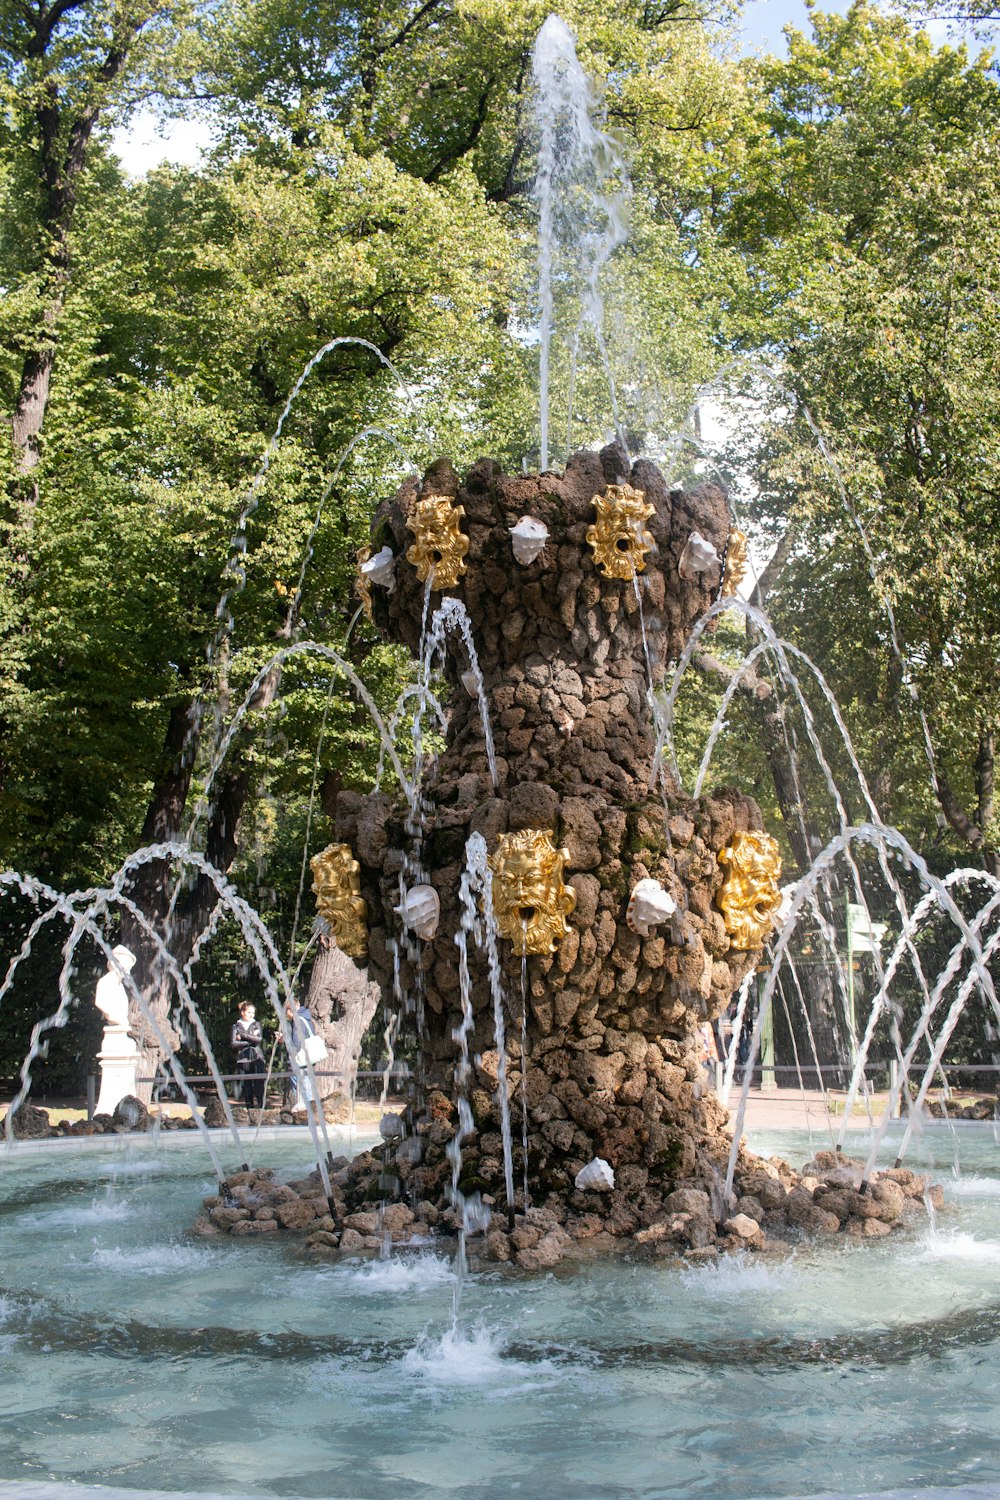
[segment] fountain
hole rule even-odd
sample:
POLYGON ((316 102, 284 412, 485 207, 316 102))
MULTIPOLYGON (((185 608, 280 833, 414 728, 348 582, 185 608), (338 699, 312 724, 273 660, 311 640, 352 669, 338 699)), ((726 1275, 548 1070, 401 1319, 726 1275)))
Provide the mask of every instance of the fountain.
MULTIPOLYGON (((630 1236, 658 1220, 675 1189, 706 1189, 724 1169, 730 1145, 715 1098, 701 1087, 700 1026, 721 1014, 758 956, 772 925, 775 851, 755 804, 731 788, 696 801, 653 783, 656 734, 649 703, 722 581, 722 565, 683 577, 677 567, 694 531, 710 539, 719 560, 727 551, 731 519, 721 490, 669 491, 656 468, 614 447, 573 456, 562 474, 510 478, 487 460, 476 463, 464 481, 443 461, 381 506, 372 523, 372 551, 395 557, 394 588, 373 591, 373 618, 387 633, 423 656, 428 593, 463 611, 470 627, 441 664, 453 691, 446 745, 422 781, 424 811, 414 827, 409 803, 343 791, 337 807, 337 838, 356 855, 369 919, 369 966, 387 994, 395 983, 410 997, 422 1062, 421 1095, 410 1100, 406 1125, 420 1146, 419 1158, 394 1164, 401 1192, 417 1201, 436 1201, 448 1182, 444 1150, 429 1137, 456 1097, 454 1033, 462 1017, 455 939, 460 925, 459 885, 470 837, 481 835, 490 856, 493 920, 501 942, 503 991, 512 1001, 523 958, 526 1002, 521 1038, 512 1024, 501 1047, 485 958, 471 977, 474 1128, 465 1131, 462 1189, 484 1193, 508 1219, 543 1207, 581 1234, 630 1236), (421 862, 441 915, 433 933, 401 958, 397 913, 401 870, 406 859, 421 862), (481 677, 492 727, 492 770, 478 706, 457 686, 472 666, 481 677), (633 895, 655 884, 665 897, 643 934, 627 917, 633 895), (527 1128, 511 1163, 502 1114, 506 1092, 527 1128), (615 1180, 591 1192, 575 1185, 588 1161, 607 1161, 615 1180), (528 517, 546 540, 528 561, 511 540, 528 517)), ((347 1198, 369 1196, 380 1161, 355 1167, 347 1198)), ((492 1253, 535 1264, 534 1245, 513 1249, 496 1230, 489 1239, 492 1253)))
MULTIPOLYGON (((937 881, 897 833, 882 826, 854 758, 866 823, 850 824, 800 682, 813 668, 735 595, 747 546, 718 486, 685 492, 617 442, 537 475, 510 476, 485 459, 460 476, 443 460, 384 500, 360 565, 362 597, 379 629, 417 658, 412 762, 397 742, 403 706, 388 724, 342 652, 295 640, 264 666, 219 742, 187 840, 137 851, 102 889, 64 895, 10 872, 0 888, 38 908, 0 990, 1 1003, 46 924, 66 924, 57 1010, 37 1023, 6 1132, 0 1224, 0 1357, 7 1379, 0 1481, 19 1500, 89 1482, 122 1491, 339 1497, 559 1495, 653 1497, 914 1493, 997 1494, 1000 1465, 991 1359, 999 1345, 996 1125, 931 1123, 919 1108, 964 1008, 977 995, 997 1014, 991 974, 998 886, 974 870, 937 881), (222 920, 236 921, 281 1026, 294 985, 262 920, 192 844, 220 767, 263 682, 307 652, 346 677, 372 712, 400 792, 341 793, 332 843, 304 861, 327 932, 380 982, 388 1053, 406 1037, 418 1062, 407 1098, 368 1133, 310 1110, 308 1129, 242 1131, 227 1101, 211 1130, 113 932, 124 912, 158 955, 186 1020, 204 1041, 193 974, 222 920), (826 1142, 802 1131, 742 1131, 752 1068, 781 970, 795 975, 791 943, 804 914, 833 949, 822 884, 839 868, 859 901, 861 852, 870 851, 898 917, 898 937, 859 1035, 844 1004, 854 1063, 841 1131, 826 1142), (85 939, 105 961, 109 1030, 121 1025, 123 994, 140 1009, 199 1128, 188 1135, 128 1132, 124 1114, 93 1140, 13 1140, 47 1036, 80 997, 73 967, 85 939), (776 848, 751 797, 704 781, 738 683, 766 659, 802 716, 840 824, 795 890, 782 893, 776 848), (695 786, 685 792, 674 758, 673 708, 697 642, 726 608, 739 608, 758 634, 721 705, 695 786), (210 881, 219 904, 181 966, 129 895, 134 873, 155 863, 210 881), (701 1063, 701 1028, 736 1003, 738 1033, 764 968, 733 1130, 701 1063), (898 1060, 893 1102, 903 1101, 922 1044, 929 1055, 907 1120, 853 1121, 875 1032, 889 1018, 898 1060), (918 939, 937 917, 957 934, 936 980, 924 975, 918 939), (920 1015, 904 1041, 893 996, 908 963, 916 980, 920 1015), (979 881, 989 894, 973 916, 955 898, 979 881), (906 865, 926 893, 913 907, 896 867, 906 865)), ((587 130, 591 104, 564 25, 550 18, 535 55, 559 66, 540 174, 542 218, 556 234, 559 140, 587 130)), ((624 223, 619 199, 596 221, 571 365, 588 319, 601 346, 599 276, 624 223)), ((553 316, 553 241, 542 234, 542 321, 553 316)), ((241 516, 225 586, 236 589, 256 480, 241 516)), ((603 178, 619 173, 612 143, 596 131, 603 178)), ((224 594, 213 652, 223 649, 232 624, 224 594)), ((721 1093, 735 1088, 735 1047, 721 1093)))

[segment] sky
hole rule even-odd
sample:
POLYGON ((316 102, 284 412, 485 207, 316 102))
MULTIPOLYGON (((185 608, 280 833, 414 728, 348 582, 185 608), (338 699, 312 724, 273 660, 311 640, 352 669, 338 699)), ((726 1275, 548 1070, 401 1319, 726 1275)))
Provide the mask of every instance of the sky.
MULTIPOLYGON (((808 14, 803 0, 747 0, 742 25, 743 40, 742 51, 748 53, 763 51, 785 57, 787 50, 782 32, 783 26, 790 25, 801 31, 809 32, 808 14)), ((822 11, 844 13, 848 8, 849 0, 822 0, 822 11)))
MULTIPOLYGON (((196 166, 209 142, 208 131, 202 123, 191 120, 160 121, 152 110, 144 109, 136 114, 129 126, 113 132, 113 145, 125 169, 134 176, 142 175, 164 161, 182 165, 196 166)), ((789 24, 808 34, 810 29, 805 0, 746 0, 742 29, 741 51, 747 54, 762 51, 784 56, 788 53, 782 28, 789 24)), ((943 22, 932 23, 927 28, 936 44, 957 40, 954 28, 943 22)), ((820 0, 820 9, 827 12, 844 13, 851 0, 820 0)), ((979 50, 975 41, 969 38, 972 52, 979 50)))
MULTIPOLYGON (((746 0, 742 25, 743 41, 741 50, 745 53, 768 51, 783 57, 788 54, 782 29, 788 24, 808 35, 810 28, 807 7, 803 0, 746 0)), ((976 54, 984 44, 965 29, 945 21, 929 21, 925 28, 936 45, 966 41, 972 54, 976 54)), ((849 9, 850 0, 818 0, 818 7, 822 12, 843 14, 849 9)), ((994 36, 993 44, 1000 51, 1000 38, 994 36)))

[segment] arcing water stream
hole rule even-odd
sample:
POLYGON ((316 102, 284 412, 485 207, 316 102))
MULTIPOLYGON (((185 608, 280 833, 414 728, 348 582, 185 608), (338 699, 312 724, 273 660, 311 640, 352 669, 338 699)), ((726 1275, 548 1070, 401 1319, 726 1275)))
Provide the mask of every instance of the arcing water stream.
MULTIPOLYGON (((522 962, 520 999, 505 983, 485 838, 469 837, 460 876, 462 920, 454 936, 461 1011, 454 1029, 457 1126, 447 1149, 457 1246, 455 1275, 414 1246, 370 1266, 282 1267, 273 1298, 260 1298, 260 1340, 250 1340, 232 1287, 261 1274, 251 1246, 235 1246, 223 1272, 208 1247, 175 1243, 176 1207, 147 1244, 125 1188, 105 1204, 108 1222, 127 1224, 126 1249, 78 1237, 101 1219, 102 1204, 68 1202, 87 1169, 52 1193, 59 1224, 73 1223, 79 1276, 60 1305, 39 1302, 17 1234, 44 1260, 38 1208, 15 1198, 9 1213, 8 1282, 0 1288, 0 1313, 31 1370, 55 1345, 58 1386, 78 1387, 80 1349, 90 1344, 119 1405, 112 1419, 133 1483, 165 1482, 157 1437, 143 1450, 120 1414, 130 1406, 115 1384, 115 1364, 169 1352, 175 1390, 158 1393, 173 1437, 171 1483, 206 1488, 216 1469, 280 1493, 329 1493, 333 1446, 339 1476, 373 1464, 370 1448, 351 1450, 388 1388, 400 1438, 390 1464, 381 1423, 373 1441, 379 1464, 370 1493, 389 1496, 402 1474, 411 1493, 432 1492, 447 1474, 452 1493, 508 1494, 512 1456, 480 1394, 537 1407, 531 1418, 546 1482, 595 1496, 612 1483, 632 1495, 686 1494, 705 1485, 734 1498, 810 1482, 800 1454, 773 1460, 774 1428, 797 1421, 805 1385, 812 1391, 810 1444, 824 1454, 831 1485, 903 1484, 939 1473, 945 1461, 921 1424, 930 1403, 912 1368, 923 1348, 948 1349, 960 1373, 942 1372, 952 1429, 965 1422, 963 1464, 1000 1474, 995 1428, 970 1432, 964 1392, 985 1382, 975 1349, 1000 1343, 997 1309, 983 1306, 981 1286, 943 1286, 925 1266, 996 1256, 985 1211, 954 1235, 939 1227, 902 1250, 893 1245, 860 1293, 837 1253, 808 1249, 786 1266, 744 1260, 671 1272, 654 1260, 638 1278, 626 1270, 581 1272, 570 1297, 553 1281, 536 1282, 538 1305, 505 1314, 496 1282, 469 1276, 467 1239, 489 1222, 489 1205, 463 1189, 463 1142, 472 1131, 472 949, 484 955, 492 1016, 506 1207, 512 1223, 517 1198, 507 1045, 509 1027, 519 1026, 524 1210, 528 1205, 528 970, 522 962), (844 1431, 856 1429, 858 1408, 826 1378, 878 1360, 898 1375, 920 1421, 858 1440, 867 1465, 845 1453, 844 1431), (206 1409, 207 1389, 193 1372, 202 1359, 218 1391, 236 1364, 244 1381, 219 1429, 241 1433, 240 1452, 221 1459, 215 1432, 191 1436, 191 1412, 206 1409), (154 1312, 128 1286, 134 1266, 176 1285, 178 1303, 154 1312), (126 1287, 113 1323, 90 1290, 94 1269, 110 1266, 126 1287), (299 1435, 292 1448, 246 1432, 246 1411, 256 1406, 276 1428, 294 1421, 299 1435), (439 1340, 419 1332, 438 1288, 450 1296, 450 1324, 439 1340), (703 1382, 721 1371, 728 1382, 716 1429, 706 1424, 703 1382), (461 1462, 475 1469, 466 1484, 441 1455, 457 1442, 440 1413, 461 1418, 461 1462), (760 1367, 781 1394, 784 1414, 761 1421, 760 1367), (387 1328, 373 1340, 365 1299, 374 1291, 391 1304, 387 1328), (881 1331, 873 1344, 837 1309, 847 1306, 881 1331), (744 1469, 720 1475, 718 1449, 742 1453, 744 1469), (184 1311, 187 1297, 212 1331, 205 1336, 184 1311), (921 1322, 899 1286, 918 1286, 921 1322), (479 1431, 489 1459, 477 1458, 468 1431, 479 1431), (332 1400, 356 1421, 329 1422, 332 1400), (622 1436, 633 1454, 623 1481, 622 1436), (803 1268, 819 1281, 799 1289, 803 1268)), ((682 679, 705 632, 725 609, 738 609, 760 637, 735 672, 711 727, 693 791, 700 796, 739 683, 765 659, 790 697, 834 811, 835 831, 788 896, 788 911, 769 949, 734 1121, 734 1146, 718 1205, 730 1212, 740 1134, 775 991, 800 1005, 812 1060, 801 1064, 794 1025, 788 1025, 798 1075, 823 1066, 796 955, 799 922, 814 924, 841 1002, 844 1041, 854 1053, 840 1145, 886 1024, 897 1070, 882 1122, 865 1139, 866 1177, 885 1150, 900 1160, 929 1146, 917 1133, 928 1091, 966 1007, 979 999, 1000 1026, 991 966, 999 944, 997 882, 969 870, 939 880, 897 831, 883 826, 839 707, 817 667, 748 603, 720 600, 694 628, 663 698, 655 693, 642 588, 633 568, 662 793, 678 780, 674 717, 682 679), (850 1003, 855 988, 826 899, 839 870, 864 911, 868 850, 898 932, 888 964, 871 948, 877 988, 860 1029, 850 1003), (836 779, 809 691, 831 718, 856 782, 848 794, 836 779), (920 941, 933 918, 957 929, 945 963, 929 980, 920 941), (924 1070, 902 1132, 891 1118, 915 1067, 924 1070), (916 985, 917 1012, 900 1032, 902 980, 907 963, 916 985), (988 899, 971 915, 952 893, 981 879, 988 899), (931 1024, 954 990, 936 1037, 931 1024), (864 807, 864 823, 848 818, 852 802, 864 807)), ((65 896, 26 876, 0 876, 0 890, 38 909, 0 987, 0 1004, 8 1003, 33 944, 50 922, 67 922, 56 1010, 36 1023, 6 1131, 27 1095, 46 1037, 79 1001, 73 964, 86 941, 111 964, 111 931, 121 910, 144 922, 128 888, 137 870, 158 860, 211 882, 218 901, 182 969, 148 920, 144 928, 193 1027, 224 1104, 231 1146, 203 1126, 192 1089, 136 984, 124 983, 159 1039, 171 1074, 197 1120, 215 1179, 225 1179, 225 1153, 241 1165, 246 1153, 197 1007, 195 975, 223 920, 235 922, 281 1028, 294 985, 263 920, 194 846, 220 770, 268 675, 295 657, 316 654, 347 679, 369 712, 405 800, 414 847, 400 863, 400 896, 423 878, 423 833, 435 814, 426 794, 425 716, 445 730, 449 708, 431 689, 436 663, 470 664, 492 787, 499 784, 489 705, 469 614, 457 598, 432 608, 433 572, 425 590, 417 678, 386 723, 359 672, 333 647, 296 640, 263 667, 217 743, 185 838, 136 851, 105 887, 65 896), (411 764, 397 741, 411 697, 411 764)), ((564 168, 613 187, 620 176, 614 145, 594 124, 593 103, 564 25, 550 18, 536 46, 541 224, 542 467, 549 463, 548 393, 564 168)), ((608 193, 594 214, 571 368, 586 320, 604 352, 599 275, 623 235, 622 198, 608 193)), ((332 340, 312 359, 292 392, 239 519, 212 651, 231 631, 230 589, 239 585, 246 526, 294 399, 318 360, 346 340, 332 340)), ((420 956, 415 939, 397 939, 394 995, 387 997, 385 1098, 402 1018, 413 1018, 419 1049, 421 993, 406 990, 402 960, 420 956)), ((73 1469, 47 1427, 44 1472, 107 1478, 107 1461, 88 1448, 73 1469)), ((331 1147, 322 1110, 307 1112, 318 1175, 329 1200, 331 1147)), ((996 1198, 991 1136, 970 1152, 996 1198)), ((734 1040, 751 1012, 752 972, 735 1001, 734 1040)), ((29 1198, 38 1188, 13 1152, 4 1163, 29 1198)), ((737 1046, 725 1058, 725 1098, 736 1084, 737 1046)), ((955 1190, 960 1204, 976 1200, 978 1176, 955 1190)))

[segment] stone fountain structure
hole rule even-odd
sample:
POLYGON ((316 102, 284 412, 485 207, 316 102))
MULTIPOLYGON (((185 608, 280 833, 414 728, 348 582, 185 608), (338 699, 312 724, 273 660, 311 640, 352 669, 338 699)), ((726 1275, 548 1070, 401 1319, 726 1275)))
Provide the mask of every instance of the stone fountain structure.
MULTIPOLYGON (((416 1142, 398 1148, 393 1172, 408 1197, 439 1201, 451 1175, 444 1147, 455 1131, 455 1095, 467 1089, 475 1127, 465 1138, 460 1186, 504 1205, 505 1193, 493 1004, 485 959, 472 963, 472 1085, 456 1077, 456 1031, 462 1020, 458 956, 459 892, 469 835, 481 834, 489 852, 507 1012, 507 1082, 514 1125, 515 1181, 524 1182, 522 1123, 526 1117, 528 1196, 565 1214, 597 1210, 603 1227, 629 1235, 654 1218, 677 1185, 716 1183, 728 1151, 723 1112, 706 1086, 699 1027, 722 1013, 757 957, 777 907, 777 852, 754 801, 730 787, 692 802, 654 765, 656 740, 649 696, 720 589, 732 525, 725 495, 708 484, 691 493, 669 489, 654 465, 613 448, 572 456, 564 472, 513 478, 483 459, 463 479, 444 461, 380 506, 372 525, 373 618, 385 635, 419 653, 429 611, 450 594, 461 600, 469 617, 495 743, 496 785, 492 782, 485 735, 462 634, 451 634, 444 670, 452 691, 446 744, 423 781, 428 810, 417 826, 408 805, 383 793, 340 793, 335 846, 323 859, 344 864, 343 942, 354 945, 387 995, 407 996, 421 1044, 423 1089, 410 1102, 405 1126, 416 1142), (414 882, 431 887, 441 911, 431 937, 401 931, 397 907, 414 882), (576 1189, 576 1177, 596 1157, 612 1168, 595 1192, 576 1189), (527 1011, 522 1033, 522 953, 527 1011)), ((351 1178, 372 1197, 371 1175, 385 1179, 387 1162, 361 1158, 351 1178)))
POLYGON ((870 1173, 838 1152, 821 1152, 801 1173, 738 1149, 731 1195, 723 1187, 732 1142, 704 1066, 701 1028, 721 1014, 754 967, 778 916, 780 860, 754 801, 732 787, 692 800, 657 762, 651 696, 715 596, 733 588, 746 553, 720 489, 669 490, 656 467, 613 448, 572 456, 564 472, 513 478, 483 459, 463 478, 441 461, 378 508, 360 577, 377 626, 428 662, 438 640, 451 697, 440 753, 428 762, 416 796, 339 794, 335 842, 312 859, 317 907, 336 941, 380 983, 389 1019, 386 1035, 421 1059, 405 1109, 383 1116, 379 1150, 329 1162, 329 1192, 316 1172, 296 1183, 276 1183, 270 1169, 237 1172, 206 1198, 198 1235, 293 1233, 314 1253, 344 1255, 424 1242, 431 1230, 460 1231, 459 1268, 470 1236, 475 1254, 538 1270, 594 1248, 710 1258, 721 1249, 777 1247, 799 1232, 878 1238, 912 1222, 940 1192, 904 1167, 870 1173))

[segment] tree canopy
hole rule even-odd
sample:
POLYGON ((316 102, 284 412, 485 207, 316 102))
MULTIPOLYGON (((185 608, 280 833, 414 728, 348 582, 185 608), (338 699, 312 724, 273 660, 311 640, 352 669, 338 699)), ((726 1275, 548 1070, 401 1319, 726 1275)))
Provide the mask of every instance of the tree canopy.
MULTIPOLYGON (((136 844, 189 830, 220 731, 278 650, 310 637, 344 654, 387 710, 410 668, 355 617, 354 559, 374 507, 405 473, 446 451, 460 465, 487 451, 513 469, 537 456, 535 236, 529 58, 547 7, 533 0, 365 0, 332 8, 292 1, 0 0, 0 318, 5 482, 0 513, 0 861, 70 887, 103 879, 136 844), (127 177, 110 148, 110 127, 148 97, 200 114, 213 141, 201 165, 127 177), (288 415, 285 403, 316 350, 340 339, 309 372, 288 415)), ((754 420, 718 463, 753 479, 744 503, 758 541, 778 548, 761 593, 777 629, 808 653, 832 685, 883 813, 943 865, 970 857, 997 864, 993 761, 998 709, 998 327, 1000 91, 989 58, 931 42, 914 18, 856 0, 845 17, 811 11, 811 35, 791 34, 787 58, 739 59, 726 41, 729 3, 570 0, 562 9, 630 170, 630 235, 602 280, 610 365, 630 439, 673 463, 677 480, 716 471, 676 437, 699 390, 744 387, 754 420)), ((201 821, 201 842, 264 902, 284 942, 291 937, 313 787, 370 786, 379 754, 374 729, 329 662, 304 652, 263 676, 201 821)), ((777 762, 781 723, 744 698, 745 741, 722 740, 715 775, 737 774, 789 828, 794 814, 777 762)), ((570 441, 579 446, 611 435, 606 372, 589 347, 574 384, 570 441)), ((713 719, 720 677, 688 691, 690 755, 713 719)), ((740 631, 722 630, 715 667, 736 661, 740 631)), ((818 818, 825 788, 807 773, 803 794, 818 818)), ((566 413, 570 370, 558 366, 554 405, 566 413)), ((856 788, 829 721, 836 774, 856 788)), ((154 914, 167 896, 162 881, 142 894, 154 914)))

